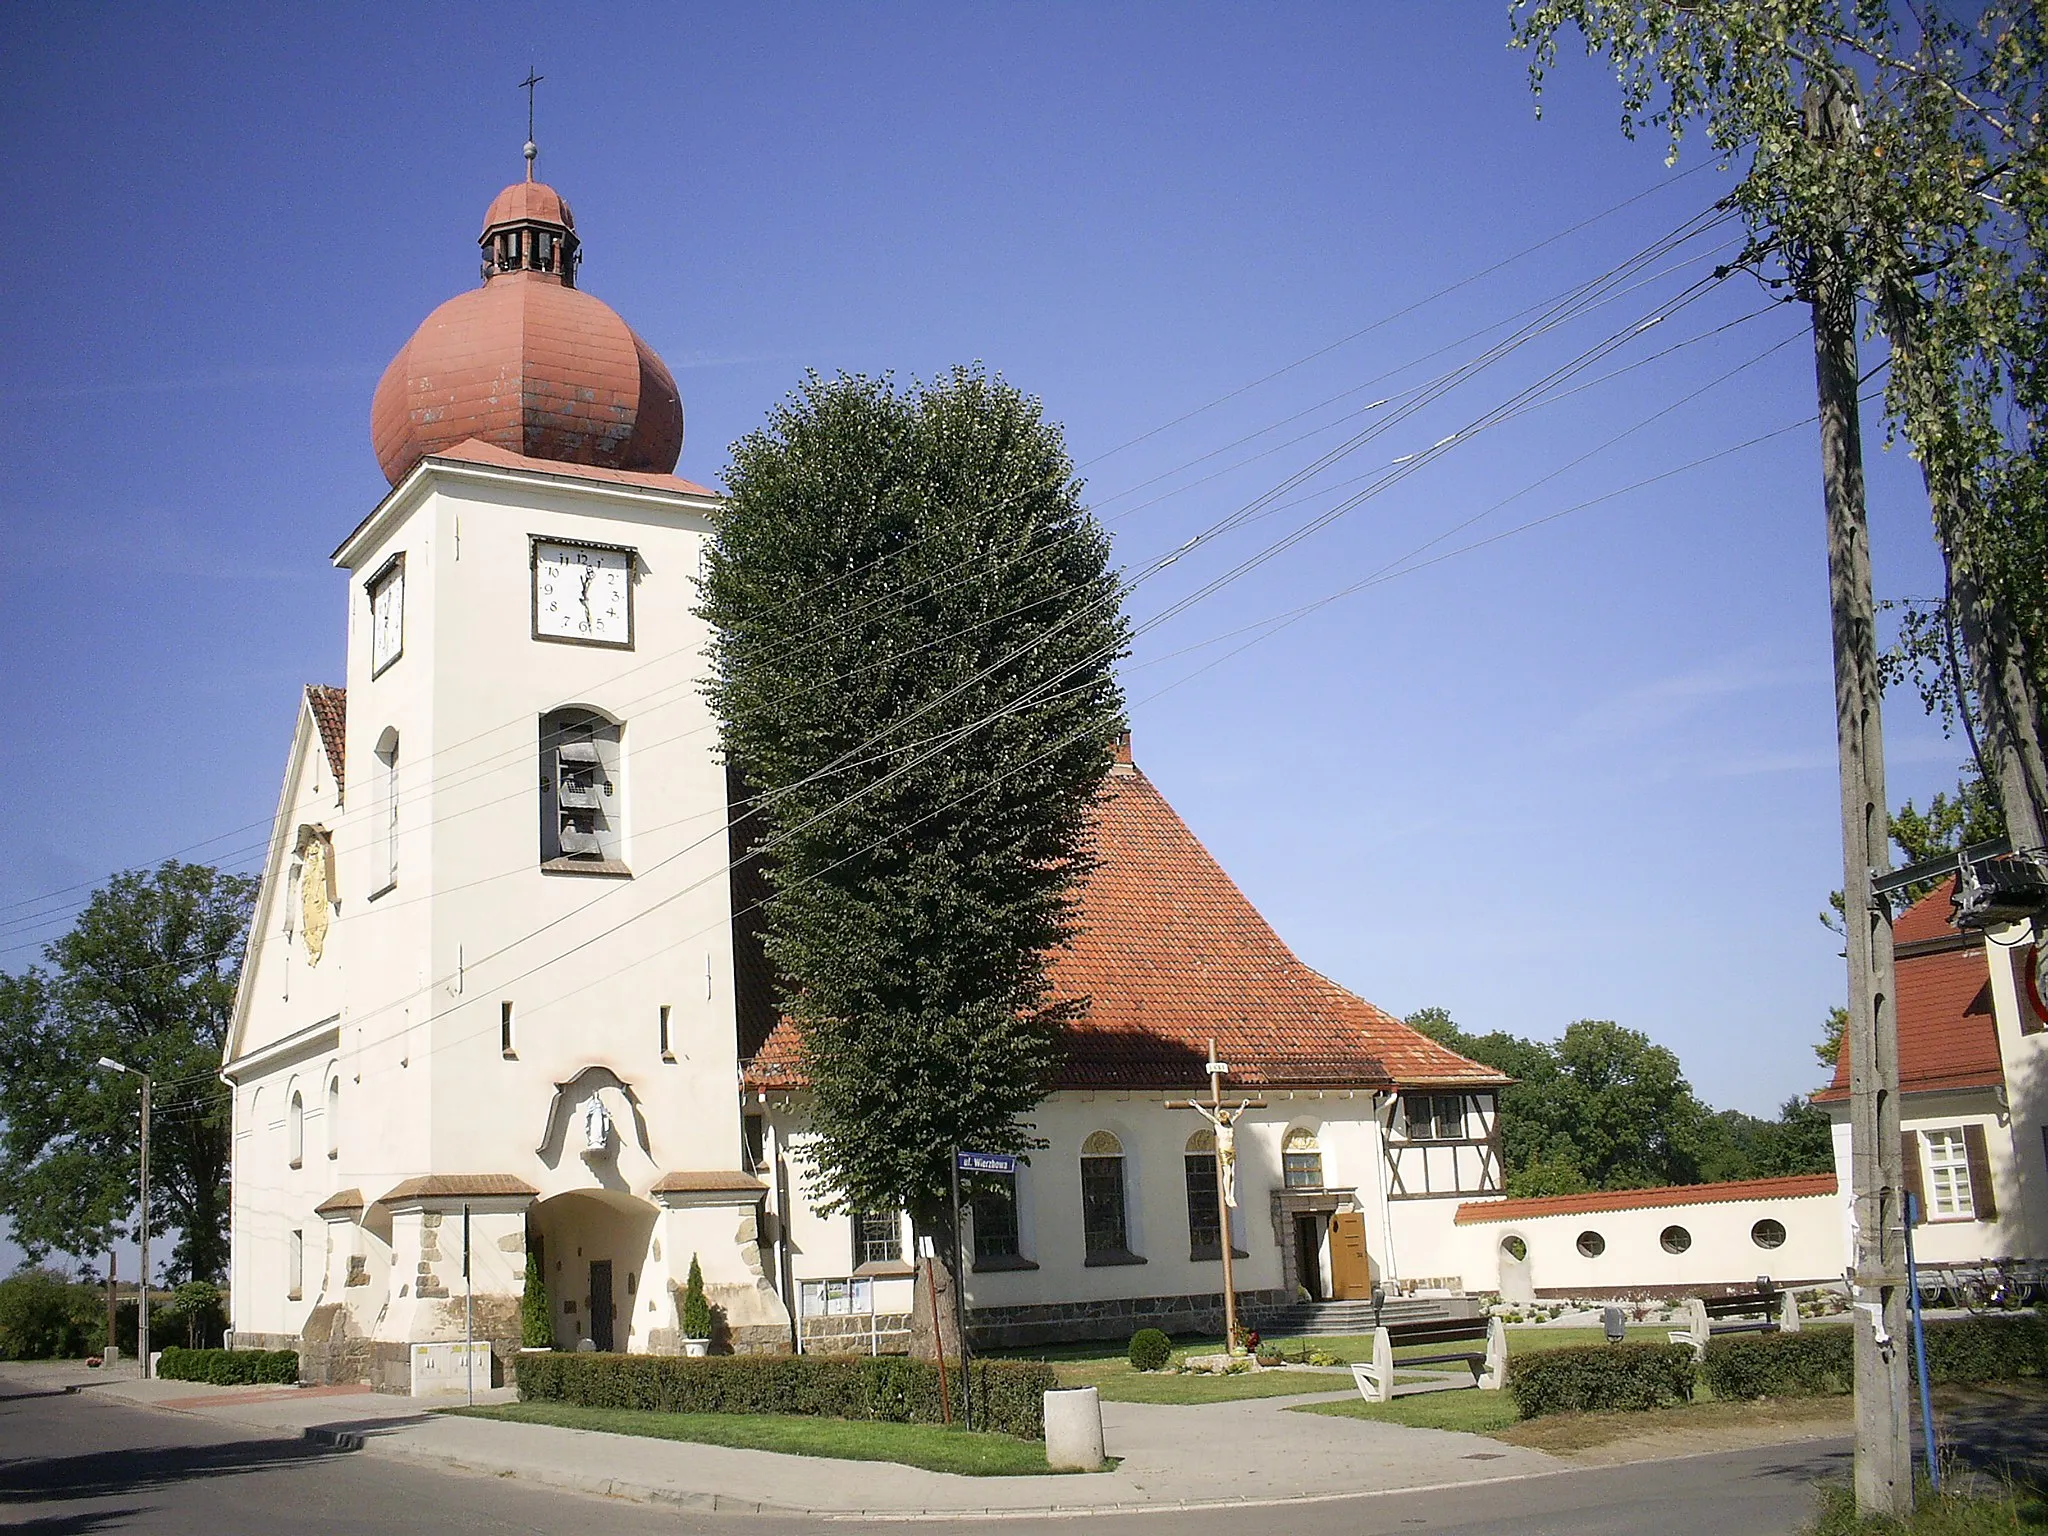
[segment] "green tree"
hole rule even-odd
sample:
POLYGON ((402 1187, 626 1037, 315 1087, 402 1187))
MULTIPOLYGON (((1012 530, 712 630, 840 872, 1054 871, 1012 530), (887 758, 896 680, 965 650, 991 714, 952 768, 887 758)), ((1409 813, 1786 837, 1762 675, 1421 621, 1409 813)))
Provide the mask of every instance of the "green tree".
POLYGON ((32 1258, 49 1253, 98 1254, 118 1232, 134 1237, 139 1125, 136 1080, 97 1067, 103 1055, 150 1074, 160 1085, 151 1148, 151 1236, 178 1231, 170 1271, 185 1278, 216 1279, 226 1272, 230 1131, 228 1094, 217 1078, 257 881, 174 860, 151 871, 124 872, 92 895, 70 931, 44 948, 45 965, 0 978, 0 1197, 15 1240, 32 1258))
MULTIPOLYGON (((977 370, 963 369, 900 392, 884 379, 812 377, 733 451, 729 498, 707 561, 701 613, 714 625, 712 688, 728 760, 756 794, 772 857, 765 935, 810 1086, 815 1187, 832 1207, 909 1213, 916 1233, 951 1254, 947 1177, 950 1149, 1023 1150, 1033 1143, 1024 1123, 1056 1069, 1062 1027, 1084 1004, 1049 995, 1045 962, 1071 931, 1073 894, 1089 866, 1088 813, 1109 766, 1124 707, 1113 667, 1129 645, 1106 535, 1084 507, 1061 436, 1034 399, 977 370)), ((918 1286, 918 1348, 930 1347, 929 1288, 918 1286)))
POLYGON ((1815 1055, 1822 1064, 1832 1069, 1836 1066, 1839 1060, 1848 1020, 1847 1008, 1838 1005, 1830 1009, 1824 1025, 1822 1040, 1813 1047, 1815 1055))
POLYGON ((46 1268, 22 1268, 0 1282, 0 1359, 36 1359, 80 1357, 103 1348, 105 1332, 104 1296, 93 1286, 71 1282, 59 1272, 46 1268))
POLYGON ((1888 345, 1887 408, 1919 458, 1950 580, 1938 644, 1921 649, 1930 699, 1984 724, 1988 758, 2019 841, 2039 844, 2048 785, 2042 750, 2048 655, 2048 421, 2048 144, 2042 139, 2048 36, 2034 0, 1878 4, 1858 0, 1513 0, 1514 41, 1532 51, 1531 81, 1539 91, 1567 29, 1614 66, 1622 86, 1624 132, 1646 125, 1666 131, 1674 160, 1688 126, 1702 125, 1713 148, 1744 171, 1733 198, 1755 235, 1751 261, 1803 291, 1816 251, 1837 255, 1888 345))
POLYGON ((522 1346, 531 1349, 548 1349, 554 1345, 553 1311, 539 1256, 530 1247, 526 1258, 520 1317, 522 1346))

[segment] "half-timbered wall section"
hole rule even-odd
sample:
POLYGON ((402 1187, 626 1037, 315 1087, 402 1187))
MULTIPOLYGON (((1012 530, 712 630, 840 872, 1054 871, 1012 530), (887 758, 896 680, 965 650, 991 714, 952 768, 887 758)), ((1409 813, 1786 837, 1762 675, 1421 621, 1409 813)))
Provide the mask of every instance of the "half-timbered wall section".
POLYGON ((1501 1193, 1503 1184, 1497 1095, 1487 1092, 1403 1090, 1392 1098, 1387 1135, 1384 1140, 1389 1199, 1412 1199, 1501 1193))

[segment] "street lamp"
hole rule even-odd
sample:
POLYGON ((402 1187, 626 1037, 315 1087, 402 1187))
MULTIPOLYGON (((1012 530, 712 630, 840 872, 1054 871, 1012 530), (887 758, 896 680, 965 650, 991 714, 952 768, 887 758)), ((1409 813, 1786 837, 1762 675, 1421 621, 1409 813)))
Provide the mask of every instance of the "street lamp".
POLYGON ((140 1378, 147 1379, 150 1375, 148 1275, 149 1271, 149 1145, 152 1080, 148 1074, 103 1056, 98 1063, 101 1068, 141 1078, 141 1090, 139 1190, 140 1200, 140 1288, 138 1312, 138 1353, 140 1378))

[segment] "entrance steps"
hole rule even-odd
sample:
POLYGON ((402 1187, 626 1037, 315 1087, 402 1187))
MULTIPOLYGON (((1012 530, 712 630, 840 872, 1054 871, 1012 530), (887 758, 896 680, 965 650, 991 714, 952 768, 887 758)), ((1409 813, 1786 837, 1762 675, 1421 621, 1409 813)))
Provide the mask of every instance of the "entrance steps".
POLYGON ((1250 1316, 1251 1325, 1264 1335, 1285 1337, 1371 1334, 1376 1325, 1471 1318, 1480 1315, 1477 1298, 1459 1297, 1390 1297, 1380 1306, 1376 1322, 1374 1304, 1370 1301, 1305 1302, 1286 1307, 1259 1310, 1250 1316))

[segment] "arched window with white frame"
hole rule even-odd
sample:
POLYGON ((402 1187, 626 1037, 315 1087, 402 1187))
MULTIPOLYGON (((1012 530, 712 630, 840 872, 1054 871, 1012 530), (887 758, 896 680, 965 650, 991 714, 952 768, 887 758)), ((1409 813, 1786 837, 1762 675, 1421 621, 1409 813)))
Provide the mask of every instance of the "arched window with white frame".
POLYGON ((340 1101, 341 1091, 339 1074, 330 1075, 327 1086, 325 1100, 325 1131, 326 1153, 329 1159, 338 1159, 339 1143, 340 1101))
POLYGON ((1083 1140, 1080 1166, 1085 1264, 1113 1262, 1130 1254, 1125 1156, 1123 1146, 1115 1133, 1100 1129, 1083 1140))
POLYGON ((304 1152, 304 1111, 303 1096, 300 1090, 294 1087, 289 1098, 287 1121, 287 1145, 289 1166, 294 1169, 302 1167, 304 1152))

